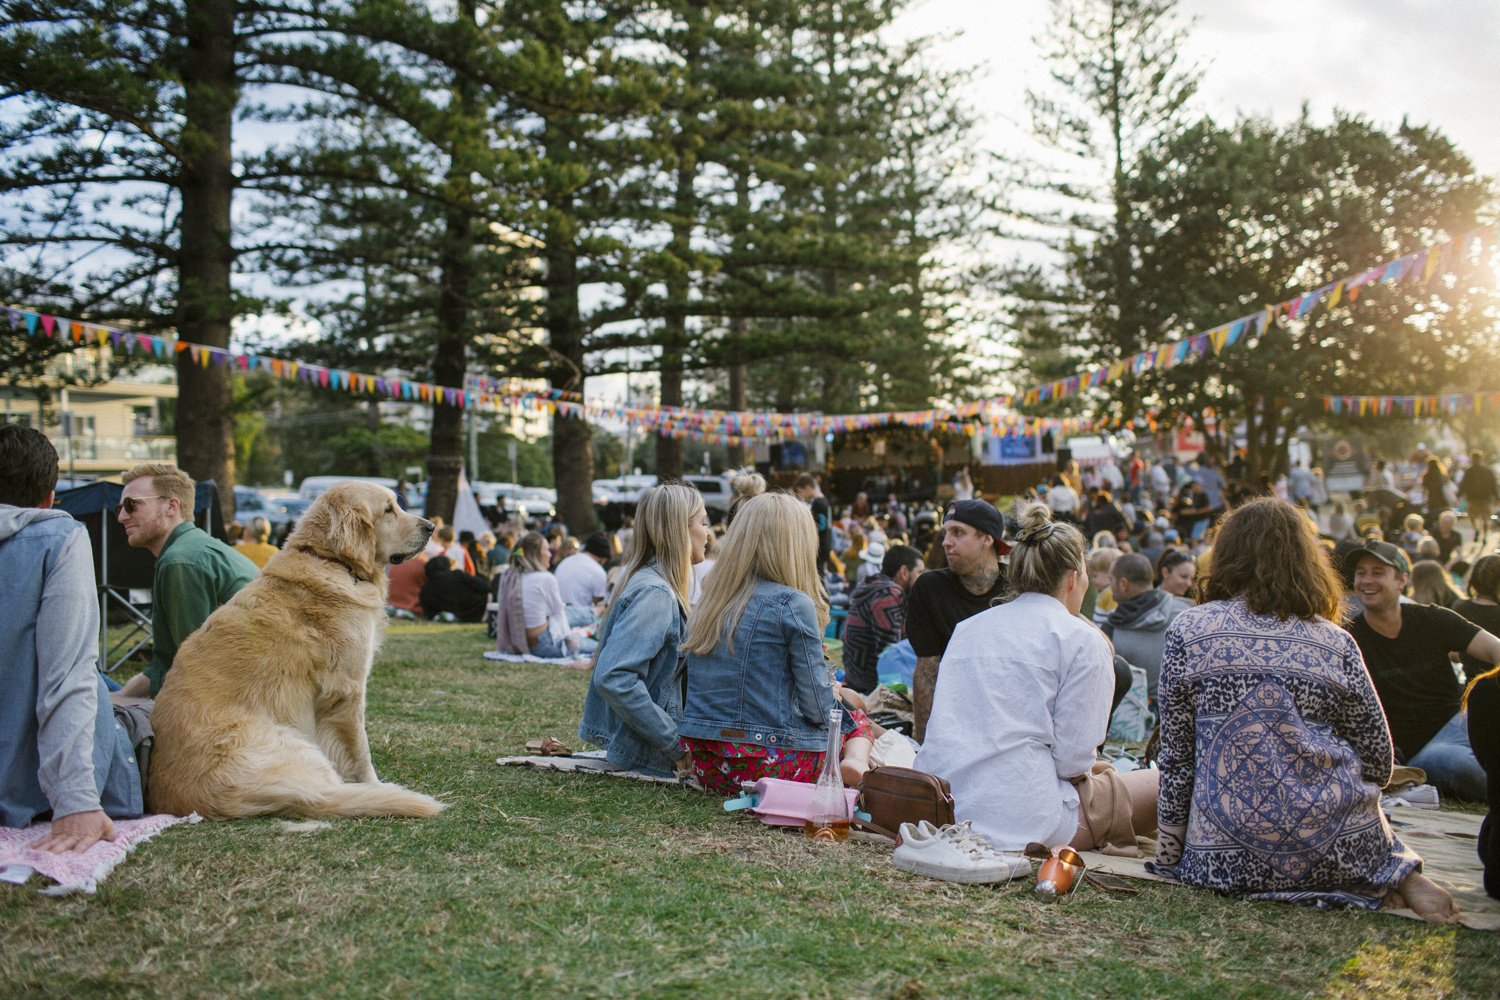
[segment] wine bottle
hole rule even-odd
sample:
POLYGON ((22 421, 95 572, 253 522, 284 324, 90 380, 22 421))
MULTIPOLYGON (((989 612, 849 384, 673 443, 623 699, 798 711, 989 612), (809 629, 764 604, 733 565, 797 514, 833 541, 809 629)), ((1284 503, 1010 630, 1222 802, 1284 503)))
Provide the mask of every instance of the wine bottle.
POLYGON ((827 750, 809 809, 809 817, 804 824, 804 834, 815 841, 831 843, 840 843, 848 839, 851 819, 848 800, 840 769, 842 709, 834 708, 829 713, 827 750))

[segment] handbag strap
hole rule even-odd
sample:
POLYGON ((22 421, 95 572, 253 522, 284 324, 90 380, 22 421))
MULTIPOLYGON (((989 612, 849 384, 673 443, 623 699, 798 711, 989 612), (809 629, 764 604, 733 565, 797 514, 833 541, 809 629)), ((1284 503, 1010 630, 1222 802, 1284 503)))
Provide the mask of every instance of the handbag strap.
POLYGON ((885 828, 874 823, 869 818, 860 818, 869 814, 858 813, 851 821, 851 828, 876 834, 895 842, 899 839, 898 835, 885 828))

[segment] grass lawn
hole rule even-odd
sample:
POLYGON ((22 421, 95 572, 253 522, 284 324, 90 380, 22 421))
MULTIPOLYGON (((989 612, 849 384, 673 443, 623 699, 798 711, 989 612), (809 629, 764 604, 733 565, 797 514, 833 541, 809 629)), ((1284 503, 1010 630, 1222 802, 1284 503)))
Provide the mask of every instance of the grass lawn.
POLYGON ((0 996, 207 995, 902 997, 1000 996, 1081 997, 1500 996, 1500 937, 1370 914, 1311 912, 1277 904, 1251 904, 1147 882, 1135 898, 1088 891, 1061 906, 1034 902, 1027 883, 1006 888, 964 887, 913 878, 889 866, 887 848, 859 843, 825 848, 722 812, 716 799, 618 780, 501 768, 493 760, 547 734, 572 744, 588 676, 582 671, 482 662, 483 632, 476 626, 393 625, 371 681, 369 732, 381 776, 436 795, 451 806, 437 819, 342 821, 312 832, 294 832, 274 818, 168 829, 115 871, 94 898, 46 898, 25 887, 0 886, 0 996))

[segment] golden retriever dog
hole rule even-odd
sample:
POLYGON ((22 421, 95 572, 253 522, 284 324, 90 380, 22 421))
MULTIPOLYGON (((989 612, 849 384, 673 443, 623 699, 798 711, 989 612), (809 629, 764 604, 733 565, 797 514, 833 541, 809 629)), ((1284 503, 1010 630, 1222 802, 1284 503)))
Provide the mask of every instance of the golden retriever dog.
POLYGON ((152 717, 155 739, 149 774, 150 810, 218 819, 270 814, 321 817, 435 815, 444 806, 429 796, 379 781, 371 762, 365 726, 366 682, 385 627, 386 566, 423 551, 434 524, 400 509, 391 490, 372 484, 348 482, 335 485, 314 503, 264 570, 184 641, 158 695, 152 717))

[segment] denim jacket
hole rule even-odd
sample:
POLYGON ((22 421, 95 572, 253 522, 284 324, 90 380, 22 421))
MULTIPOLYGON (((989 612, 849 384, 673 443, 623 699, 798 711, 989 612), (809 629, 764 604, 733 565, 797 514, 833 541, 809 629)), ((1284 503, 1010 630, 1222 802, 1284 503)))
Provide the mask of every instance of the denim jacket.
POLYGON ((681 736, 799 750, 822 750, 826 747, 828 711, 838 706, 833 695, 814 604, 805 593, 783 585, 762 580, 757 583, 744 612, 732 634, 732 648, 723 640, 711 653, 688 655, 688 691, 680 728, 681 736))
POLYGON ((605 749, 609 762, 621 767, 671 774, 677 750, 684 672, 678 648, 684 637, 685 619, 675 593, 652 562, 635 574, 613 604, 602 625, 592 678, 578 732, 580 739, 605 749))

